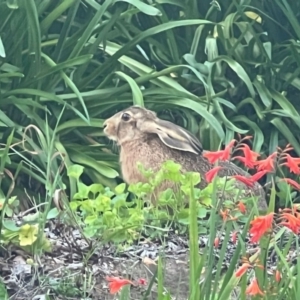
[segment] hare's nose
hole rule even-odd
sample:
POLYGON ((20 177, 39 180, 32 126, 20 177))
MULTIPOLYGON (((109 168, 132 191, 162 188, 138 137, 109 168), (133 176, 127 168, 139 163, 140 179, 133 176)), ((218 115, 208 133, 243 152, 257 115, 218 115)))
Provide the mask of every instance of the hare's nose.
POLYGON ((108 125, 106 121, 103 123, 103 128, 104 130, 107 126, 108 125))

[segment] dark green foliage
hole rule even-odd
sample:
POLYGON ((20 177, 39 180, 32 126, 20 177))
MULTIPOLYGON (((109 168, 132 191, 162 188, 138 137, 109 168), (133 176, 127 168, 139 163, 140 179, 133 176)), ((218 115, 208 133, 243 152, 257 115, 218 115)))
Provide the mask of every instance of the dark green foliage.
MULTIPOLYGON (((205 148, 214 150, 231 139, 235 132, 254 135, 254 150, 268 153, 289 142, 294 146, 296 153, 300 155, 299 131, 300 127, 299 102, 300 47, 298 42, 300 31, 300 0, 235 1, 195 1, 158 0, 153 6, 139 0, 123 1, 68 0, 60 1, 41 0, 13 1, 0 0, 0 131, 1 140, 4 144, 12 129, 15 129, 13 143, 15 149, 7 166, 14 174, 16 170, 33 177, 43 185, 46 180, 47 161, 32 152, 47 153, 51 144, 42 144, 37 135, 25 127, 35 125, 48 140, 52 140, 56 150, 64 156, 56 155, 56 172, 62 160, 67 167, 75 163, 84 165, 86 181, 97 182, 113 187, 117 184, 118 166, 117 155, 110 152, 102 131, 102 120, 132 103, 143 105, 159 112, 160 116, 182 125, 200 137, 205 148), (18 165, 25 156, 29 164, 18 165)), ((64 176, 65 182, 74 196, 74 185, 64 176)))

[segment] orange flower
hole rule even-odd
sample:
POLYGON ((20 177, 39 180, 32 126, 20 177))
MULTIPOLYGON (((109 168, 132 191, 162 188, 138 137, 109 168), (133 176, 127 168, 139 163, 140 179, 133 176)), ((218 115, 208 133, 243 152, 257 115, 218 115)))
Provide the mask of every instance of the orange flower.
POLYGON ((294 215, 290 213, 281 213, 281 215, 279 219, 281 219, 286 220, 278 224, 284 226, 288 228, 294 232, 295 234, 299 234, 300 232, 300 219, 298 218, 294 215))
POLYGON ((218 166, 215 167, 207 172, 206 171, 205 178, 208 183, 212 182, 212 181, 222 167, 218 166))
POLYGON ((274 213, 269 213, 268 215, 256 217, 255 219, 251 221, 250 225, 251 225, 249 232, 252 236, 251 237, 251 242, 254 243, 258 242, 263 235, 270 229, 272 228, 273 217, 274 213))
POLYGON ((286 182, 290 185, 295 189, 300 190, 300 184, 293 180, 289 178, 284 178, 282 179, 281 180, 281 181, 285 181, 286 182))
POLYGON ((261 155, 251 150, 249 146, 246 144, 242 144, 242 147, 238 148, 241 149, 243 151, 244 155, 244 157, 240 156, 236 156, 235 159, 237 159, 241 161, 245 166, 249 168, 253 168, 255 163, 257 160, 258 156, 260 156, 261 155))
POLYGON ((214 164, 218 159, 225 161, 225 160, 229 160, 230 156, 230 152, 232 147, 236 141, 234 140, 232 140, 225 148, 224 150, 216 151, 212 152, 208 151, 204 153, 203 154, 204 157, 207 158, 210 163, 214 164))
POLYGON ((227 209, 226 208, 224 212, 221 208, 220 210, 220 214, 224 222, 225 221, 226 221, 229 216, 229 210, 227 209))
POLYGON ((239 267, 239 269, 235 272, 235 276, 237 277, 241 277, 242 276, 246 273, 248 269, 252 267, 251 264, 247 263, 243 263, 241 267, 239 267))
POLYGON ((274 154, 269 155, 266 159, 255 162, 255 164, 257 168, 258 171, 262 171, 263 170, 268 172, 272 172, 274 169, 274 160, 277 155, 277 152, 272 153, 274 154))
POLYGON ((239 218, 237 217, 232 217, 234 216, 230 215, 230 211, 229 209, 225 209, 224 212, 221 208, 219 214, 220 214, 224 222, 228 220, 233 221, 235 221, 239 218))
POLYGON ((249 286, 248 286, 246 290, 246 294, 249 295, 254 296, 259 295, 263 296, 264 294, 260 289, 256 278, 254 278, 251 282, 249 286))
POLYGON ((118 277, 106 277, 106 279, 109 283, 110 294, 114 294, 118 292, 123 286, 129 284, 133 284, 133 282, 127 279, 122 279, 118 277))
POLYGON ((285 152, 282 156, 286 158, 286 162, 281 164, 282 165, 287 165, 285 166, 289 167, 291 173, 298 174, 298 175, 300 174, 300 170, 299 166, 300 162, 300 158, 297 158, 293 157, 286 153, 285 152))
POLYGON ((246 210, 246 208, 245 204, 241 201, 239 201, 239 204, 238 202, 237 206, 241 213, 245 214, 246 210))

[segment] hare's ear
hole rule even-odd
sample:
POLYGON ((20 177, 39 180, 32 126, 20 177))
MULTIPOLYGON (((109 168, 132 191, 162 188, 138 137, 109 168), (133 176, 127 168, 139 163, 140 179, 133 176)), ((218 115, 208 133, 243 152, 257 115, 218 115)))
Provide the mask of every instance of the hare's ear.
POLYGON ((174 124, 170 122, 156 118, 155 120, 145 120, 137 122, 137 126, 142 132, 149 133, 153 133, 157 134, 161 141, 167 146, 171 148, 183 151, 190 152, 197 154, 201 154, 203 149, 201 144, 199 140, 194 136, 190 133, 181 127, 174 124))

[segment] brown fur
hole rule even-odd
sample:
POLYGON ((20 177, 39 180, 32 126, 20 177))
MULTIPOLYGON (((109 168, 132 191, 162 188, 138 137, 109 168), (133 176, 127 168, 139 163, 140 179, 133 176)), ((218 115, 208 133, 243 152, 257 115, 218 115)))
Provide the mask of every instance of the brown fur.
MULTIPOLYGON (((145 179, 136 166, 139 161, 146 169, 150 168, 155 171, 159 170, 163 162, 167 160, 172 160, 181 165, 183 171, 190 171, 199 172, 201 176, 200 188, 204 188, 207 184, 205 180, 204 174, 215 166, 202 156, 202 147, 200 143, 194 136, 175 124, 158 119, 155 113, 140 107, 133 106, 118 113, 105 121, 105 128, 104 133, 111 139, 117 142, 121 149, 120 156, 120 160, 123 178, 127 183, 145 182, 145 179), (125 113, 129 116, 129 120, 124 121, 121 116, 125 113)), ((238 187, 246 190, 245 196, 255 195, 259 197, 258 201, 258 205, 261 210, 265 210, 267 207, 263 188, 257 182, 252 189, 246 187, 242 182, 236 182, 238 187)), ((246 176, 250 174, 228 161, 218 163, 223 167, 219 172, 220 177, 240 174, 246 176)), ((174 187, 169 183, 165 183, 159 189, 160 191, 169 187, 174 187)))

